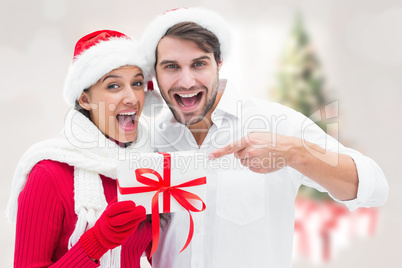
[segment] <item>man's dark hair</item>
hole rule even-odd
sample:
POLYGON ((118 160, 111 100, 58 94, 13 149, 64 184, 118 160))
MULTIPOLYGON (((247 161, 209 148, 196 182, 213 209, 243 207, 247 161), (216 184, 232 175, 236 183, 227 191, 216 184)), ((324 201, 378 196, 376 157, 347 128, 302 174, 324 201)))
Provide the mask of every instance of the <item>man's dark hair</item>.
MULTIPOLYGON (((176 24, 168 29, 165 34, 162 38, 166 36, 176 37, 185 40, 193 41, 199 48, 205 52, 209 53, 213 53, 216 63, 219 64, 221 57, 220 43, 218 39, 215 34, 204 28, 198 24, 191 22, 182 22, 176 24)), ((157 61, 157 49, 156 51, 156 60, 155 65, 157 61)))

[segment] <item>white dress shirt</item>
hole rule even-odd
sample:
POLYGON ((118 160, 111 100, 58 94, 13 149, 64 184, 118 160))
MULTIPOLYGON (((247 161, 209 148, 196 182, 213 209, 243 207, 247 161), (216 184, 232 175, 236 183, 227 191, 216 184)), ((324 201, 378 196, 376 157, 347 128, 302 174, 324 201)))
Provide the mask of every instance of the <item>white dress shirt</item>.
MULTIPOLYGON (((264 174, 254 173, 241 165, 239 161, 231 155, 220 159, 205 162, 207 170, 207 184, 206 211, 192 214, 194 219, 194 235, 188 248, 179 254, 187 238, 189 225, 189 217, 186 211, 173 213, 169 225, 162 229, 158 250, 153 257, 153 268, 195 268, 199 267, 212 268, 260 267, 285 268, 292 267, 292 249, 295 212, 295 199, 298 189, 302 184, 313 187, 321 191, 326 190, 291 167, 286 167, 274 173, 264 174)), ((198 151, 207 154, 233 141, 240 139, 252 130, 261 130, 288 136, 297 136, 331 151, 337 151, 352 157, 357 167, 359 182, 357 198, 343 203, 351 210, 361 207, 379 206, 387 200, 388 186, 384 174, 374 161, 356 151, 343 146, 300 113, 276 103, 263 100, 243 98, 228 82, 224 93, 212 116, 213 123, 200 149, 189 129, 175 120, 169 110, 158 117, 154 125, 154 144, 157 151, 198 151)), ((283 163, 270 163, 280 165, 283 163)))

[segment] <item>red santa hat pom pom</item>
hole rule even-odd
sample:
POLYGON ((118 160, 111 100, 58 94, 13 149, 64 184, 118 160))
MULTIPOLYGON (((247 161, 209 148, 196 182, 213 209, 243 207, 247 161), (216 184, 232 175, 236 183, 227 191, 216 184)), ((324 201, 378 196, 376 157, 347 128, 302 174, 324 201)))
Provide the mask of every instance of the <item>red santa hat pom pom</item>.
POLYGON ((155 117, 160 114, 163 110, 165 108, 167 108, 167 106, 161 97, 159 89, 154 87, 154 85, 153 81, 149 81, 147 85, 147 90, 145 93, 145 99, 142 114, 143 115, 150 117, 155 117))
POLYGON ((149 91, 155 90, 154 89, 153 81, 148 81, 147 88, 148 92, 149 91))
POLYGON ((136 66, 142 69, 146 81, 150 80, 150 69, 147 63, 144 51, 139 43, 120 32, 109 30, 100 30, 89 34, 79 39, 75 47, 73 61, 69 69, 65 82, 63 95, 65 100, 69 105, 73 106, 84 90, 90 87, 98 81, 103 76, 109 72, 120 67, 128 65, 136 66))
POLYGON ((190 8, 179 8, 166 11, 157 17, 149 26, 146 30, 144 35, 141 41, 146 52, 149 64, 152 68, 151 72, 152 76, 155 76, 154 68, 155 64, 155 50, 160 40, 165 34, 168 29, 178 23, 187 21, 196 23, 215 34, 220 42, 221 54, 222 59, 226 58, 229 54, 231 41, 231 31, 221 16, 211 11, 199 8, 194 7, 190 8))
POLYGON ((143 115, 150 117, 155 117, 161 113, 163 109, 167 107, 162 98, 160 94, 159 90, 155 90, 153 81, 151 79, 147 84, 147 89, 145 93, 145 99, 142 114, 143 115))

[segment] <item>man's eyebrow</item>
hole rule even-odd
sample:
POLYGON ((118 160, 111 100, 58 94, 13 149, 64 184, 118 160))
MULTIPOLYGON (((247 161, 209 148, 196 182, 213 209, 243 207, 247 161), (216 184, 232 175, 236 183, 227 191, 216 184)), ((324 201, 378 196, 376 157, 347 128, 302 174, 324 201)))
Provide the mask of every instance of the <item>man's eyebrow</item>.
POLYGON ((205 60, 203 59, 211 60, 211 57, 207 55, 203 55, 205 56, 202 56, 193 60, 194 61, 205 60))
MULTIPOLYGON (((196 58, 192 60, 193 62, 201 60, 211 60, 211 57, 207 55, 203 55, 203 56, 196 58)), ((177 64, 177 61, 171 60, 164 60, 160 62, 159 65, 172 64, 177 64)))
POLYGON ((178 61, 170 60, 164 60, 160 62, 159 65, 172 64, 176 64, 177 62, 178 61))

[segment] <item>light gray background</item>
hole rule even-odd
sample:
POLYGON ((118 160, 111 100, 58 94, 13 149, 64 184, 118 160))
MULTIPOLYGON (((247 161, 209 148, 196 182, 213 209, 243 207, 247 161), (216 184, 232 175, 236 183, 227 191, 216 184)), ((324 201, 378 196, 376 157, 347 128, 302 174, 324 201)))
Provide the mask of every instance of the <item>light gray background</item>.
MULTIPOLYGON (((73 48, 77 39, 91 31, 107 28, 121 31, 137 39, 141 37, 145 28, 154 17, 167 9, 183 6, 202 6, 220 13, 233 28, 236 35, 231 56, 225 62, 220 76, 229 78, 243 91, 260 98, 269 98, 269 91, 275 83, 275 73, 278 69, 279 56, 289 30, 295 10, 302 11, 317 53, 322 60, 330 96, 339 100, 340 110, 339 124, 341 141, 373 158, 381 166, 389 181, 390 189, 388 203, 381 208, 379 229, 376 236, 354 240, 349 248, 343 250, 335 260, 328 264, 314 265, 304 261, 295 261, 294 268, 309 267, 363 267, 370 268, 399 266, 402 261, 400 252, 402 233, 401 184, 401 126, 399 117, 402 113, 399 103, 402 99, 402 2, 397 0, 292 0, 231 0, 121 1, 87 0, 83 1, 53 0, 0 0, 0 120, 1 124, 0 141, 1 184, 0 211, 4 211, 7 203, 14 169, 23 152, 33 143, 47 138, 54 137, 60 132, 68 108, 64 103, 61 94, 65 76, 72 58, 73 48)), ((7 223, 5 217, 0 216, 1 241, 0 250, 0 267, 12 267, 15 227, 7 223)))

